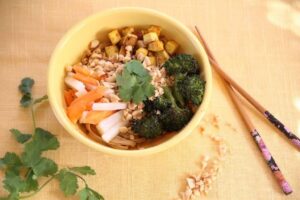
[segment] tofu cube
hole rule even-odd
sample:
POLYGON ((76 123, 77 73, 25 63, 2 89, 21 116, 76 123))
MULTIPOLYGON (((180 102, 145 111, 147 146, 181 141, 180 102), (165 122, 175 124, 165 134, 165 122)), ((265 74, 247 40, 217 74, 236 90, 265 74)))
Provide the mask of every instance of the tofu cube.
POLYGON ((113 45, 105 47, 105 52, 107 56, 107 57, 112 58, 118 55, 119 50, 117 46, 113 45))
POLYGON ((165 48, 168 54, 169 53, 171 55, 173 55, 175 53, 179 46, 178 43, 177 43, 174 41, 168 41, 165 46, 165 48))
POLYGON ((157 41, 158 40, 158 36, 157 33, 153 32, 150 32, 144 35, 143 36, 143 40, 145 44, 148 44, 154 41, 157 41))
POLYGON ((117 44, 121 39, 121 35, 119 33, 117 29, 112 31, 108 34, 108 36, 110 40, 113 45, 117 44))
POLYGON ((166 51, 164 50, 162 51, 156 52, 156 61, 158 66, 160 66, 164 64, 170 57, 166 51))
POLYGON ((151 65, 156 66, 156 58, 154 56, 150 56, 148 57, 151 64, 151 65))
POLYGON ((145 56, 143 57, 147 56, 148 52, 148 50, 144 48, 140 48, 136 50, 136 56, 138 57, 140 55, 145 56))
POLYGON ((122 29, 121 32, 122 36, 127 36, 125 35, 132 34, 134 31, 134 27, 126 27, 122 29))
POLYGON ((129 45, 131 46, 135 46, 137 42, 137 38, 138 39, 136 35, 132 34, 128 34, 127 36, 124 36, 124 39, 122 43, 127 46, 129 45))
POLYGON ((161 27, 155 25, 151 25, 148 29, 148 32, 153 32, 157 33, 158 37, 160 35, 161 31, 161 27))
POLYGON ((164 45, 162 41, 158 40, 156 41, 152 41, 154 42, 149 43, 148 48, 148 50, 156 52, 164 50, 164 45))

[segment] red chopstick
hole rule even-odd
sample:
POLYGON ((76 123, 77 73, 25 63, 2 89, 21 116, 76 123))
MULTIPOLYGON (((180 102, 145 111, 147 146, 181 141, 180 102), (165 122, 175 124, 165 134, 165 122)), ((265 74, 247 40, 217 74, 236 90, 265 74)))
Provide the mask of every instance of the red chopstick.
POLYGON ((209 60, 214 68, 226 82, 228 87, 229 92, 236 107, 244 121, 253 139, 257 145, 264 158, 282 190, 286 195, 292 193, 292 189, 288 182, 287 182, 275 161, 270 152, 266 146, 262 138, 254 126, 242 105, 242 103, 233 88, 233 87, 238 91, 243 91, 244 95, 241 93, 247 100, 251 99, 252 102, 256 102, 256 106, 261 107, 258 103, 235 82, 232 85, 232 79, 223 71, 221 69, 205 41, 198 28, 195 26, 196 30, 201 41, 208 55, 209 60), (238 89, 233 86, 238 86, 238 89))

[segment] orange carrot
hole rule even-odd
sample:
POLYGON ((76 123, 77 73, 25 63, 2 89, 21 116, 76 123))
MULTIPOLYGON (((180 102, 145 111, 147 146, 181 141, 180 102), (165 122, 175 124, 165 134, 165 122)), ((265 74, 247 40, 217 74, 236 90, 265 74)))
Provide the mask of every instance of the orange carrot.
POLYGON ((105 88, 103 87, 98 87, 94 90, 92 90, 88 92, 88 93, 84 95, 79 97, 73 101, 67 109, 67 114, 70 120, 74 123, 76 123, 81 116, 81 115, 87 108, 90 103, 95 101, 103 96, 105 88))
POLYGON ((76 73, 78 73, 82 74, 86 76, 90 76, 90 74, 89 70, 86 69, 81 66, 77 65, 73 66, 73 68, 74 69, 76 73))
POLYGON ((115 112, 111 111, 89 111, 87 115, 83 121, 83 123, 94 124, 96 125, 97 124, 104 119, 108 117, 115 112))
POLYGON ((64 95, 65 101, 67 105, 68 107, 76 97, 75 95, 75 91, 72 89, 68 89, 70 90, 64 90, 64 95))
POLYGON ((78 80, 84 82, 82 83, 90 84, 96 86, 98 85, 98 80, 95 79, 89 76, 84 75, 80 73, 76 73, 73 77, 78 80))
MULTIPOLYGON (((89 102, 87 105, 86 110, 91 111, 92 109, 93 103, 95 102, 89 102)), ((99 100, 94 101, 97 102, 99 100)))
POLYGON ((77 73, 79 73, 83 75, 91 77, 95 79, 99 79, 100 78, 96 75, 90 73, 90 71, 83 67, 79 65, 74 65, 76 66, 73 66, 74 71, 77 73))

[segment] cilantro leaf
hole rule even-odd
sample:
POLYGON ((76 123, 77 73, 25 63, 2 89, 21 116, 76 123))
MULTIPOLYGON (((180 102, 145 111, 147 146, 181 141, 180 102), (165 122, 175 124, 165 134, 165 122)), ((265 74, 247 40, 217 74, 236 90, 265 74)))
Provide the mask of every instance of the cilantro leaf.
POLYGON ((45 95, 41 97, 34 100, 33 104, 41 103, 42 101, 47 100, 48 100, 48 95, 45 95))
POLYGON ((26 177, 25 181, 25 185, 24 192, 28 192, 37 190, 38 188, 38 183, 36 179, 33 177, 35 176, 33 172, 34 171, 30 171, 28 175, 26 177))
POLYGON ((134 74, 139 76, 142 77, 148 75, 148 73, 146 69, 144 68, 140 61, 136 60, 134 60, 127 62, 125 65, 126 69, 131 73, 135 73, 134 74))
POLYGON ((3 166, 5 166, 7 170, 8 171, 17 175, 19 174, 19 171, 22 166, 22 163, 19 157, 16 153, 11 152, 7 152, 3 158, 1 158, 2 167, 3 166))
POLYGON ((3 160, 4 159, 0 159, 0 169, 4 168, 5 164, 3 160))
POLYGON ((32 167, 34 173, 37 177, 42 176, 46 176, 53 175, 57 172, 58 168, 56 163, 53 161, 47 158, 41 158, 37 164, 32 167))
POLYGON ((19 89, 22 94, 31 94, 31 91, 34 84, 34 80, 28 77, 25 78, 24 77, 21 81, 21 84, 19 85, 19 89))
POLYGON ((32 96, 31 94, 32 88, 34 84, 34 80, 32 79, 27 77, 27 78, 22 79, 21 83, 18 88, 19 88, 19 90, 23 95, 20 101, 21 106, 24 107, 29 107, 27 106, 31 105, 32 101, 32 96))
POLYGON ((116 78, 116 81, 118 85, 119 86, 123 88, 128 88, 126 89, 133 87, 136 83, 137 85, 137 79, 136 77, 131 75, 129 71, 126 68, 122 73, 122 75, 118 74, 116 78))
POLYGON ((136 85, 133 89, 134 93, 133 94, 132 99, 134 103, 138 104, 138 103, 143 101, 146 100, 147 97, 144 95, 142 87, 137 85, 137 87, 136 85))
POLYGON ((20 176, 10 171, 6 171, 5 175, 5 179, 3 180, 4 188, 11 193, 18 193, 24 191, 24 190, 26 186, 24 180, 22 180, 20 176))
POLYGON ((16 192, 12 192, 14 193, 10 193, 9 196, 5 197, 0 197, 0 200, 19 200, 19 194, 16 192))
POLYGON ((33 141, 36 142, 39 149, 39 150, 43 151, 54 150, 58 148, 59 148, 60 145, 56 137, 48 131, 45 130, 41 128, 36 128, 35 131, 35 133, 33 137, 33 141))
POLYGON ((23 154, 22 152, 21 158, 26 167, 34 167, 40 160, 42 151, 53 150, 57 149, 59 147, 59 143, 57 139, 54 135, 49 132, 45 130, 40 128, 36 128, 35 131, 32 141, 29 142, 25 144, 25 148, 23 154))
POLYGON ((87 166, 84 166, 80 167, 73 167, 69 169, 75 172, 77 172, 83 175, 95 175, 96 173, 91 167, 87 166))
POLYGON ((38 163, 41 157, 41 153, 42 153, 40 149, 39 148, 39 144, 35 141, 33 140, 25 144, 24 152, 21 155, 21 159, 24 165, 28 167, 32 167, 38 163))
POLYGON ((24 107, 29 107, 30 106, 32 102, 32 98, 30 93, 26 93, 28 94, 24 94, 21 99, 20 102, 21 106, 24 107))
POLYGON ((78 187, 77 178, 75 174, 66 170, 67 169, 61 169, 57 178, 59 180, 60 184, 60 188, 66 196, 74 195, 76 192, 78 187))
POLYGON ((133 91, 132 88, 128 88, 130 89, 123 89, 119 91, 119 95, 122 100, 126 102, 130 101, 131 100, 133 91))
POLYGON ((100 195, 100 194, 88 187, 87 187, 83 188, 83 189, 79 191, 80 200, 104 200, 103 196, 100 195))
POLYGON ((10 131, 14 136, 17 141, 18 142, 22 144, 28 141, 32 136, 31 134, 25 134, 20 131, 16 129, 10 129, 10 131))
POLYGON ((119 88, 119 94, 122 100, 126 102, 131 101, 131 100, 135 103, 139 103, 154 95, 154 89, 155 89, 151 83, 152 78, 139 60, 133 60, 131 61, 126 63, 123 71, 122 74, 118 74, 116 78, 116 81, 119 88))

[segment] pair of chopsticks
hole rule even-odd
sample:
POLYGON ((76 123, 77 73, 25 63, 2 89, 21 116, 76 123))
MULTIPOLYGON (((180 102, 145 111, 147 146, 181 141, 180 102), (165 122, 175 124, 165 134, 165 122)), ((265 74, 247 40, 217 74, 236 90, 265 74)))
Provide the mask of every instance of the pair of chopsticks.
POLYGON ((233 101, 243 120, 259 149, 268 166, 272 172, 282 190, 286 195, 292 193, 292 188, 286 180, 283 175, 270 152, 266 146, 262 138, 256 129, 251 121, 242 105, 241 99, 238 97, 237 92, 243 96, 247 100, 270 122, 286 136, 290 142, 296 146, 299 151, 300 149, 300 139, 294 134, 282 123, 276 118, 267 110, 261 105, 249 94, 231 78, 222 70, 208 46, 196 25, 195 27, 196 31, 199 37, 200 41, 203 45, 208 55, 210 63, 213 67, 218 73, 225 81, 233 101))

